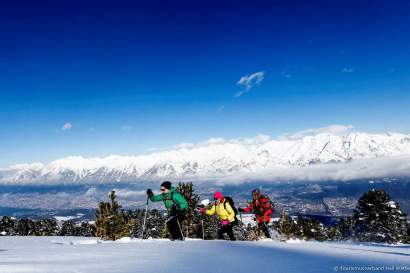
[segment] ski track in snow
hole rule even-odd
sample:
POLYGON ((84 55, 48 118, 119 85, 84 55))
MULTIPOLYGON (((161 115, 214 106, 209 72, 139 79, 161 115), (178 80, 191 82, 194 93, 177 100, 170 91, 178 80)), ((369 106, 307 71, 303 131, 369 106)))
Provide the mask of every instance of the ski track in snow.
MULTIPOLYGON (((60 273, 103 273, 127 272, 162 273, 167 272, 188 273, 271 272, 289 273, 300 272, 336 272, 335 266, 406 266, 410 269, 410 245, 400 245, 396 246, 367 244, 291 241, 287 243, 270 241, 244 242, 189 240, 183 242, 171 242, 165 239, 151 240, 142 240, 125 238, 115 242, 103 242, 95 238, 69 237, 6 237, 0 237, 0 272, 9 273, 17 272, 60 273)), ((381 272, 400 272, 389 270, 381 272)), ((366 272, 375 272, 368 269, 366 272)))

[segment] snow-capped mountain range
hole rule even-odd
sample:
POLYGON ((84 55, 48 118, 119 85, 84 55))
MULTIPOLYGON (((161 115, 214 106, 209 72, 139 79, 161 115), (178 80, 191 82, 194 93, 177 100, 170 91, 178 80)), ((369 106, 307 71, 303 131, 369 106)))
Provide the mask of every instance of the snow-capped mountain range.
POLYGON ((102 158, 86 158, 79 156, 73 156, 57 160, 47 164, 40 163, 15 165, 7 168, 0 169, 0 183, 79 183, 84 182, 97 183, 147 181, 162 179, 176 179, 180 180, 191 179, 203 180, 212 179, 253 179, 298 178, 297 174, 318 170, 323 166, 327 172, 335 173, 336 169, 339 174, 348 169, 351 163, 360 161, 360 167, 352 167, 361 171, 369 168, 368 164, 375 166, 375 176, 384 174, 379 172, 380 165, 374 165, 375 160, 382 159, 386 162, 392 162, 389 167, 403 171, 398 174, 410 173, 410 135, 392 133, 386 134, 351 133, 341 136, 326 133, 303 137, 295 140, 283 139, 271 139, 267 136, 261 135, 252 139, 235 139, 231 140, 217 139, 212 139, 204 143, 180 145, 172 149, 139 156, 110 156, 102 158), (339 166, 334 169, 326 169, 326 166, 339 166))

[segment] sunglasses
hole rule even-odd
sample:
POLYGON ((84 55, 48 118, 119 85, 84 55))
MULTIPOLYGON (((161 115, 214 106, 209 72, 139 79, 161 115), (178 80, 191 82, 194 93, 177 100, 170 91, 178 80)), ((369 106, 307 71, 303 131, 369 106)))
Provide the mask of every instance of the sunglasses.
POLYGON ((165 188, 161 188, 160 191, 162 192, 166 190, 165 188))

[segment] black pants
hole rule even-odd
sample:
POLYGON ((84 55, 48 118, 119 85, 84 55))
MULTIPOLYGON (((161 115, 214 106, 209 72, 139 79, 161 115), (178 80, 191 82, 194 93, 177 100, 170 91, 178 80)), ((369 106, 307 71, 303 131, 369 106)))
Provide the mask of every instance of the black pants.
POLYGON ((171 240, 184 240, 183 234, 180 232, 182 232, 182 228, 181 224, 184 219, 185 219, 185 215, 181 214, 176 216, 171 216, 167 221, 166 223, 169 234, 171 240))
POLYGON ((222 236, 226 233, 230 239, 232 241, 236 241, 236 239, 233 233, 233 227, 232 223, 224 226, 221 226, 219 230, 218 231, 218 239, 224 239, 224 236, 222 236))
POLYGON ((267 238, 271 238, 271 237, 268 227, 268 223, 260 222, 258 224, 258 230, 262 230, 262 231, 266 237, 267 238))

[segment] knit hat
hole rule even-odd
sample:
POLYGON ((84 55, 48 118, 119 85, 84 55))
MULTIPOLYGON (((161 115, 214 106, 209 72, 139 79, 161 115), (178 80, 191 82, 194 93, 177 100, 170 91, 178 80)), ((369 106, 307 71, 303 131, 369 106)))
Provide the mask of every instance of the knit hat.
POLYGON ((215 200, 218 199, 220 200, 223 199, 223 196, 221 192, 215 192, 214 194, 214 198, 215 200))
POLYGON ((169 181, 165 181, 161 183, 161 187, 163 187, 169 190, 170 188, 171 190, 172 183, 169 181))

